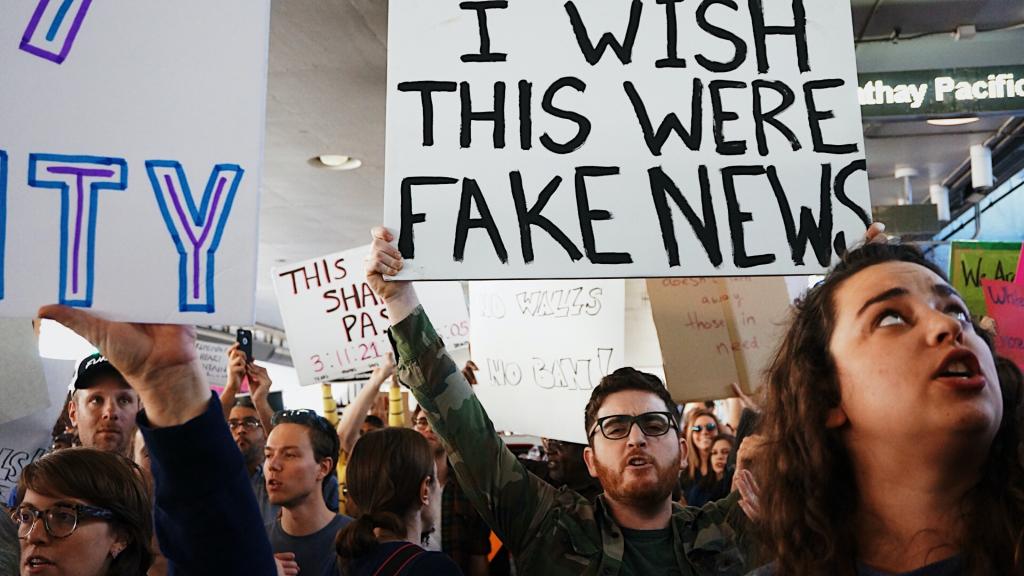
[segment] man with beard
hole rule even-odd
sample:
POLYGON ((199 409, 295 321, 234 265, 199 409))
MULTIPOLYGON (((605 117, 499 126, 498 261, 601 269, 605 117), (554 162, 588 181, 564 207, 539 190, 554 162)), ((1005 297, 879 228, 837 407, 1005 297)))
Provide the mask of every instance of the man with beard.
POLYGON ((412 416, 413 428, 426 439, 434 455, 439 485, 443 487, 441 507, 440 531, 431 535, 426 547, 432 550, 440 550, 450 557, 466 576, 485 576, 489 573, 487 557, 490 552, 490 530, 460 486, 452 471, 445 449, 441 444, 424 415, 421 407, 417 406, 412 416))
MULTIPOLYGON (((391 244, 396 238, 388 229, 376 228, 366 265, 367 281, 386 305, 399 364, 400 381, 411 387, 433 430, 447 450, 455 473, 471 501, 516 559, 519 574, 614 574, 741 575, 750 571, 737 530, 743 521, 738 494, 700 509, 686 508, 673 504, 671 496, 685 448, 680 439, 677 408, 659 378, 626 367, 604 378, 593 392, 584 417, 589 442, 583 453, 590 474, 598 478, 605 492, 594 504, 568 488, 557 490, 526 471, 522 464, 504 445, 467 382, 448 354, 418 301, 411 282, 385 281, 383 275, 394 276, 403 267, 401 253, 391 244)), ((741 485, 750 481, 745 471, 739 474, 741 485)))
POLYGON ((131 458, 130 448, 136 429, 136 416, 141 408, 138 394, 130 386, 118 370, 101 353, 94 353, 80 362, 72 384, 73 392, 68 407, 68 417, 76 429, 82 446, 120 454, 126 457, 131 458))

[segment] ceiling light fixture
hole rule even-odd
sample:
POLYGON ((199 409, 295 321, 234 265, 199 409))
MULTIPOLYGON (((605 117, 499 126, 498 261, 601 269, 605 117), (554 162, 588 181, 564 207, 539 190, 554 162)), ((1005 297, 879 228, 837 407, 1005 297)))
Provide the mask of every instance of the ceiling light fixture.
POLYGON ((959 126, 974 123, 979 121, 979 117, 962 117, 960 118, 942 118, 930 119, 926 121, 929 125, 946 127, 955 126, 959 126))
POLYGON ((311 164, 318 167, 333 170, 338 170, 343 171, 356 169, 362 166, 362 161, 357 158, 345 155, 331 154, 322 154, 310 160, 311 164))

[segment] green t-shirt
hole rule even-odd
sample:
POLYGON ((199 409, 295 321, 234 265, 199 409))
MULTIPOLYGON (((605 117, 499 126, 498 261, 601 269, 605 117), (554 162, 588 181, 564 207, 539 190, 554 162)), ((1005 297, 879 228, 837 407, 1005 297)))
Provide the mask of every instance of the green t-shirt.
POLYGON ((681 576, 674 551, 672 526, 658 530, 634 530, 621 528, 624 539, 624 552, 619 576, 639 576, 648 575, 681 576))

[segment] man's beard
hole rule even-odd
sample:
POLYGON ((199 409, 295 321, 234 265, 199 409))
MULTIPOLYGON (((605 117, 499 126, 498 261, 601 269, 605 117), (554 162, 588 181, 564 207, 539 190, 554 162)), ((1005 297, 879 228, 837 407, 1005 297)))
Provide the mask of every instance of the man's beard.
POLYGON ((642 508, 651 508, 662 505, 671 495, 678 481, 678 467, 662 467, 658 462, 650 461, 654 467, 656 478, 653 483, 647 482, 638 486, 636 481, 631 487, 626 487, 623 475, 625 471, 604 466, 602 462, 595 459, 594 463, 598 474, 598 479, 607 496, 618 502, 642 508))

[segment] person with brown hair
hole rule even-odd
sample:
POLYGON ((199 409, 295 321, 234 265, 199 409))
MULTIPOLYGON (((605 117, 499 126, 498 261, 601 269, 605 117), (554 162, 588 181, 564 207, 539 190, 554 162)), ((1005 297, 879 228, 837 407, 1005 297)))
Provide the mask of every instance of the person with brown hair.
POLYGON ((438 482, 434 456, 425 438, 413 430, 401 428, 388 428, 366 434, 355 444, 346 469, 346 484, 349 496, 360 512, 359 516, 338 534, 336 548, 349 576, 386 574, 421 575, 461 575, 457 565, 443 553, 426 551, 419 546, 426 536, 436 530, 440 517, 441 488, 438 482))
POLYGON ((49 454, 25 467, 18 483, 16 505, 11 515, 18 528, 23 574, 50 573, 86 576, 144 576, 153 560, 149 548, 152 535, 152 520, 150 498, 139 469, 130 461, 118 454, 87 448, 70 448, 49 454))
MULTIPOLYGON (((366 265, 367 281, 387 308, 401 382, 411 388, 433 431, 447 450, 456 475, 470 501, 514 557, 518 574, 615 574, 744 575, 750 570, 743 549, 745 499, 736 494, 700 509, 675 506, 671 498, 685 450, 679 431, 677 407, 659 377, 624 367, 604 377, 592 393, 583 418, 588 443, 583 456, 590 474, 598 478, 605 493, 594 503, 567 488, 557 489, 529 473, 502 441, 464 375, 448 354, 420 304, 410 281, 386 281, 383 275, 394 276, 404 263, 394 244, 395 234, 377 227, 366 265)), ((739 473, 741 491, 750 478, 746 470, 739 473)))
POLYGON ((1018 453, 1020 441, 1015 406, 999 382, 990 347, 975 328, 963 301, 940 270, 912 247, 870 243, 846 254, 838 265, 797 303, 791 323, 768 371, 762 428, 765 440, 759 460, 763 541, 767 560, 774 563, 764 572, 782 575, 867 575, 908 573, 923 576, 944 574, 999 575, 1023 574, 1021 540, 1024 529, 1024 473, 1018 453))

